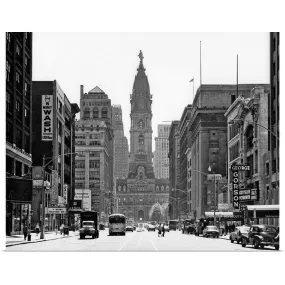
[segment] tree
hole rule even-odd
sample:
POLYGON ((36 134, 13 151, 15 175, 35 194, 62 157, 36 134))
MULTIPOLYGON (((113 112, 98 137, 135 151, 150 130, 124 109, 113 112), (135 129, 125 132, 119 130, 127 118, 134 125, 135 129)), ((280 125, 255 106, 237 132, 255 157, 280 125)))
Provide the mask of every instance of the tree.
POLYGON ((149 219, 154 220, 156 220, 158 223, 160 220, 161 216, 163 216, 163 210, 161 205, 157 202, 158 203, 153 204, 149 212, 149 219))

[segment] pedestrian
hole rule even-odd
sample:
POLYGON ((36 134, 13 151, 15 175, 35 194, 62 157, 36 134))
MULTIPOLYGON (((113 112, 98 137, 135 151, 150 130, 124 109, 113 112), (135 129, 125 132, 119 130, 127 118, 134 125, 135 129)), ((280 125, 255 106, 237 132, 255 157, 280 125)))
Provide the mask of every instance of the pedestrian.
POLYGON ((37 237, 40 231, 40 228, 38 222, 36 225, 36 229, 35 227, 36 231, 36 232, 37 237))
POLYGON ((164 223, 162 226, 162 235, 164 238, 165 232, 164 223))
POLYGON ((60 233, 62 236, 63 232, 64 225, 63 223, 60 227, 60 233))
POLYGON ((23 227, 24 240, 26 240, 28 233, 28 228, 26 224, 24 224, 23 227))
POLYGON ((233 222, 233 232, 235 229, 235 224, 233 222))
POLYGON ((161 235, 161 229, 162 231, 161 225, 159 225, 158 230, 158 237, 162 236, 161 235))
POLYGON ((56 224, 55 230, 56 236, 58 232, 58 226, 56 224))
POLYGON ((228 225, 226 223, 225 228, 225 233, 227 236, 228 232, 228 225))

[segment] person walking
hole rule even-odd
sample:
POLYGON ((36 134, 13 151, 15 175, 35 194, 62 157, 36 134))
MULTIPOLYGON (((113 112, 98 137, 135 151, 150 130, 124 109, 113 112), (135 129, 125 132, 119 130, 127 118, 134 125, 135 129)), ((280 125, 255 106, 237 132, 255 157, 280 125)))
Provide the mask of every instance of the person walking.
POLYGON ((62 236, 63 232, 64 225, 63 223, 60 227, 60 233, 62 236))
POLYGON ((26 224, 24 224, 23 227, 24 240, 26 240, 28 233, 28 228, 26 224))
POLYGON ((164 223, 162 226, 162 235, 164 238, 165 232, 164 223))
POLYGON ((36 225, 36 229, 35 227, 36 231, 36 232, 37 237, 40 231, 40 228, 38 222, 36 225))
POLYGON ((225 228, 225 233, 227 236, 228 232, 228 225, 226 223, 225 228))
POLYGON ((161 235, 161 229, 162 231, 161 225, 159 225, 158 230, 158 237, 162 236, 161 235))

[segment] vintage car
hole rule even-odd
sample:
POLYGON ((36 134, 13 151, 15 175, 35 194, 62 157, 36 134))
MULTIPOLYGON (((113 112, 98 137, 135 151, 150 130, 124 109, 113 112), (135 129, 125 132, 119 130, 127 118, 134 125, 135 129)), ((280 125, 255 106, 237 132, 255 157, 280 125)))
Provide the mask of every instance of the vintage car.
POLYGON ((230 240, 232 244, 235 240, 238 243, 240 243, 242 234, 247 235, 248 231, 249 231, 250 227, 244 226, 237 226, 234 231, 230 233, 230 240))
POLYGON ((147 230, 150 231, 155 231, 155 226, 151 224, 148 224, 148 226, 147 230))
POLYGON ((265 225, 252 225, 249 230, 248 234, 243 234, 242 233, 241 240, 242 247, 246 247, 246 245, 251 245, 256 249, 260 248, 263 249, 265 245, 266 246, 272 246, 277 250, 279 250, 279 232, 278 234, 277 229, 275 226, 265 225))
POLYGON ((126 227, 126 231, 129 231, 133 232, 133 227, 129 225, 127 226, 126 227))
POLYGON ((204 230, 203 231, 203 237, 207 237, 208 238, 209 236, 217 238, 219 238, 219 229, 215 226, 206 226, 204 230))

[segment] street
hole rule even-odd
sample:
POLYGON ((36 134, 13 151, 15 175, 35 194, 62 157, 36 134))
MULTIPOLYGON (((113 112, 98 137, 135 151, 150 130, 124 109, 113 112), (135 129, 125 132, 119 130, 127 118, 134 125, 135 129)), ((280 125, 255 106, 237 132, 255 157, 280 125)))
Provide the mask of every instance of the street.
POLYGON ((100 237, 97 239, 92 239, 88 237, 86 239, 80 240, 78 236, 36 243, 31 243, 12 246, 6 248, 6 251, 89 251, 108 251, 113 252, 120 251, 124 252, 131 251, 178 251, 182 252, 189 251, 231 251, 250 252, 263 251, 261 252, 275 251, 274 248, 267 247, 262 250, 260 249, 254 249, 251 245, 244 248, 239 244, 234 243, 232 244, 229 240, 222 238, 209 238, 197 237, 193 235, 186 235, 181 233, 181 231, 174 231, 166 232, 164 237, 158 237, 157 231, 153 232, 144 231, 142 232, 127 232, 125 236, 108 236, 108 229, 104 231, 100 231, 100 237))

